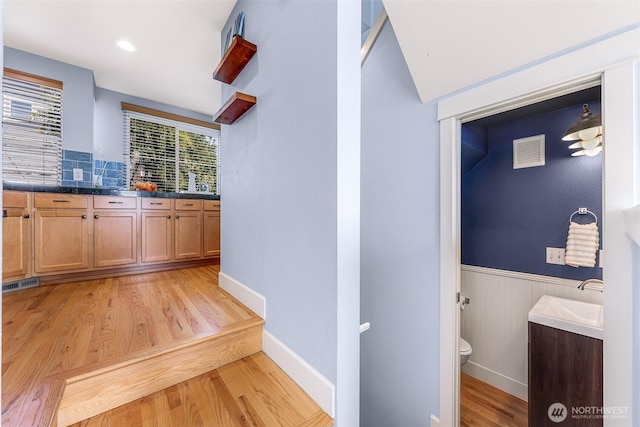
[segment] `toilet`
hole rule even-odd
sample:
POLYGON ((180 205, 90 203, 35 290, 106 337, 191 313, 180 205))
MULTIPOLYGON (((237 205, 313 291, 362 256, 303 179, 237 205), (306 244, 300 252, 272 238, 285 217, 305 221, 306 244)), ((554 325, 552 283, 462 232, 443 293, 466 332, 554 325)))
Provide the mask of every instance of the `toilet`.
POLYGON ((465 364, 468 360, 470 355, 472 354, 472 349, 470 344, 465 340, 461 337, 459 339, 459 344, 460 364, 461 366, 465 364))

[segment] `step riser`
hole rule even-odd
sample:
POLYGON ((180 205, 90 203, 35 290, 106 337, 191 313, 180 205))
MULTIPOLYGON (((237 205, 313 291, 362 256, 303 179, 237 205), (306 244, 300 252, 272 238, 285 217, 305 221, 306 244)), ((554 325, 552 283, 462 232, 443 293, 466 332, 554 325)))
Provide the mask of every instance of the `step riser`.
POLYGON ((100 368, 93 371, 89 370, 64 379, 66 384, 58 409, 56 419, 58 427, 68 426, 184 381, 215 369, 260 351, 262 344, 262 324, 225 335, 203 340, 166 352, 125 362, 114 368, 100 368))

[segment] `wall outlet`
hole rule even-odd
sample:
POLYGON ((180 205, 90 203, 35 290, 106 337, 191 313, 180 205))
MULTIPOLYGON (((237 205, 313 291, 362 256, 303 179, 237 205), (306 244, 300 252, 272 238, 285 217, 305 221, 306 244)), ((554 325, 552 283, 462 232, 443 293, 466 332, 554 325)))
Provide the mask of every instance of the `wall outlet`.
POLYGON ((565 265, 565 259, 564 261, 565 253, 565 248, 556 248, 546 247, 546 263, 550 264, 565 265))
POLYGON ((79 168, 73 168, 73 180, 76 181, 83 181, 83 169, 79 168))

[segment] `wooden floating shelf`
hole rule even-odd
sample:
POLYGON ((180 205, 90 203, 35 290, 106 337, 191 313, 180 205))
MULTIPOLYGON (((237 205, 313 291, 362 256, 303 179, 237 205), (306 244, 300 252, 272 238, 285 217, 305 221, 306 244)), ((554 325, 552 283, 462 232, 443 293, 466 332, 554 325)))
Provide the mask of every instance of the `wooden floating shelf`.
POLYGON ((256 104, 256 97, 239 92, 236 92, 220 109, 214 116, 214 122, 221 124, 232 124, 256 104))
POLYGON ((257 46, 239 36, 236 36, 227 50, 224 55, 218 66, 213 73, 213 79, 229 84, 232 83, 255 54, 257 51, 257 46))

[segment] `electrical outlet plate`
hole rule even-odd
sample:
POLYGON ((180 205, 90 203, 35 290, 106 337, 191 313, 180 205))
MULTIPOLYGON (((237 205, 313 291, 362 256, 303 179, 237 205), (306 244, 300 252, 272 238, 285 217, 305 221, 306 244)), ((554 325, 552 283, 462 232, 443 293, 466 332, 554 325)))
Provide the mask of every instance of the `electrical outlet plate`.
POLYGON ((76 181, 82 181, 83 179, 83 170, 80 168, 73 168, 73 180, 76 181))
POLYGON ((558 248, 546 247, 546 263, 550 264, 565 265, 565 259, 564 261, 565 253, 565 248, 558 248))

